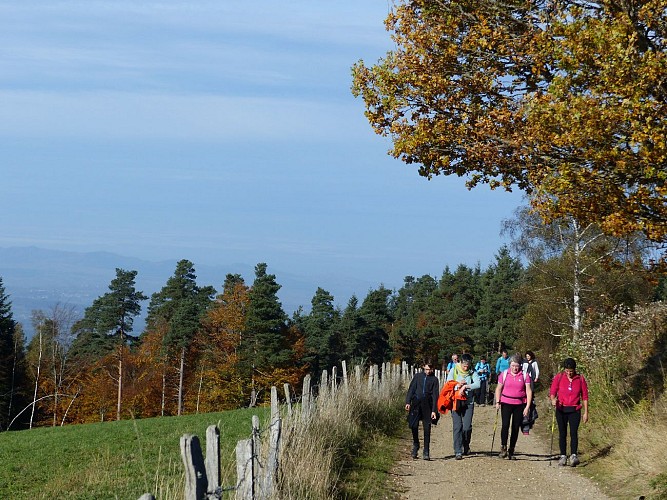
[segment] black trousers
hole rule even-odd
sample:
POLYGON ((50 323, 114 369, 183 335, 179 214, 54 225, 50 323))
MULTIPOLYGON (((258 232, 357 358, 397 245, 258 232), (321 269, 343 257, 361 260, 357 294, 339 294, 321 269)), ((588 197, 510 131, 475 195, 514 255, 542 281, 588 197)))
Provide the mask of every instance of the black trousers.
MULTIPOLYGON (((424 440, 424 444, 423 448, 425 453, 430 453, 430 445, 431 427, 432 423, 431 418, 431 414, 430 409, 428 412, 422 411, 422 418, 421 420, 423 428, 424 440)), ((419 426, 411 428, 413 439, 413 445, 419 446, 419 426)))
POLYGON ((566 413, 558 409, 556 411, 556 420, 558 424, 559 434, 559 439, 560 455, 566 455, 566 446, 568 426, 569 424, 570 432, 570 448, 571 454, 578 454, 578 430, 581 420, 581 410, 566 413))
POLYGON ((501 417, 502 421, 501 434, 501 445, 506 447, 508 440, 508 434, 510 439, 509 446, 509 450, 513 453, 515 448, 523 418, 523 411, 525 408, 525 404, 515 404, 501 403, 501 417), (511 426, 511 435, 510 432, 510 424, 511 426))
POLYGON ((480 388, 475 391, 476 401, 477 404, 486 404, 488 396, 488 381, 489 380, 485 379, 480 381, 480 388))

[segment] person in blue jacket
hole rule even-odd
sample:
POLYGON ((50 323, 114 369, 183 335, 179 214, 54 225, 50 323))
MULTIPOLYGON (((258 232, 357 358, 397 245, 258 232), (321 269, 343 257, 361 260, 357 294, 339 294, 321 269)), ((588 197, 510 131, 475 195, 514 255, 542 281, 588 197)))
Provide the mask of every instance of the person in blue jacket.
POLYGON ((510 363, 508 355, 507 350, 503 349, 501 352, 501 356, 497 360, 495 368, 495 373, 496 379, 502 373, 510 368, 510 363))
POLYGON ((480 360, 476 364, 474 370, 478 375, 480 380, 480 388, 476 392, 475 402, 481 406, 485 406, 487 402, 488 388, 488 383, 491 371, 490 366, 486 359, 486 356, 481 356, 480 360))

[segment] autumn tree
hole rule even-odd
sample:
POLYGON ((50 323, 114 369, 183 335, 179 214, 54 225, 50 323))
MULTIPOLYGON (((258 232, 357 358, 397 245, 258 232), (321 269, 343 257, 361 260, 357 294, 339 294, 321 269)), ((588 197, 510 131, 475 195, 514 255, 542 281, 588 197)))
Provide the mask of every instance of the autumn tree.
POLYGON ((176 357, 178 366, 177 401, 177 415, 181 414, 183 410, 183 393, 187 351, 200 327, 201 320, 209 307, 216 290, 210 286, 199 287, 196 282, 196 273, 193 263, 184 259, 177 263, 174 274, 168 279, 166 284, 160 291, 153 294, 148 310, 147 323, 147 329, 159 329, 161 325, 167 329, 163 341, 167 359, 176 357))
POLYGON ((563 217, 546 225, 526 207, 519 207, 512 219, 504 221, 504 233, 512 237, 512 246, 528 263, 525 281, 519 290, 526 305, 524 323, 524 336, 536 327, 552 336, 558 337, 564 334, 578 336, 586 321, 589 326, 596 324, 600 316, 611 313, 620 305, 630 307, 650 300, 654 291, 653 276, 649 269, 648 259, 650 246, 642 234, 636 232, 621 238, 606 235, 594 223, 583 226, 573 217, 563 217))
POLYGON ((667 238, 667 120, 667 13, 662 2, 641 0, 590 2, 551 0, 399 0, 388 16, 385 24, 397 46, 371 67, 360 61, 353 67, 353 93, 364 98, 368 120, 376 132, 392 138, 391 154, 407 163, 419 165, 419 173, 428 178, 439 174, 465 176, 469 187, 487 182, 491 187, 518 188, 527 191, 532 205, 546 222, 570 216, 583 228, 595 223, 604 233, 620 236, 642 231, 651 241, 664 242, 667 238))
POLYGON ((128 271, 116 267, 116 277, 111 281, 108 292, 94 300, 92 305, 85 310, 84 317, 75 324, 74 329, 78 336, 72 344, 72 355, 82 360, 96 361, 108 354, 114 353, 116 359, 117 371, 116 384, 117 388, 116 419, 120 420, 121 414, 123 383, 123 361, 126 354, 127 345, 137 339, 132 334, 134 320, 141 310, 141 302, 148 298, 140 291, 136 291, 135 282, 137 271, 128 271))
POLYGON ((228 274, 223 285, 223 292, 216 299, 203 320, 204 335, 200 337, 198 349, 201 353, 199 369, 200 376, 196 409, 206 411, 237 408, 245 401, 245 389, 247 384, 239 368, 239 352, 245 329, 246 314, 249 300, 249 288, 239 274, 228 274))

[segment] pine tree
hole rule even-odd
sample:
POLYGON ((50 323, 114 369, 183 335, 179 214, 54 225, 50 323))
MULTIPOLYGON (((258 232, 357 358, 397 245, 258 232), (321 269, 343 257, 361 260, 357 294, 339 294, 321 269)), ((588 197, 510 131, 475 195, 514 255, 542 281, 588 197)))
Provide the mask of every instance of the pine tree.
POLYGON ((215 294, 215 290, 212 286, 199 287, 196 282, 196 273, 193 263, 185 259, 178 262, 174 273, 163 288, 152 296, 148 311, 147 326, 149 330, 158 328, 162 325, 167 328, 163 341, 166 359, 176 357, 178 365, 178 376, 177 415, 181 414, 183 410, 183 394, 186 358, 187 351, 199 329, 202 318, 212 304, 212 299, 215 294))
POLYGON ((370 364, 380 364, 389 359, 391 352, 389 341, 389 331, 394 318, 389 304, 392 291, 381 285, 378 289, 370 291, 364 300, 359 310, 362 321, 362 325, 357 340, 358 354, 370 364))
POLYGON ((328 370, 337 363, 340 353, 338 345, 339 341, 338 329, 339 315, 333 304, 334 296, 319 286, 311 301, 311 312, 303 322, 303 326, 306 339, 306 347, 307 353, 304 361, 310 364, 313 373, 318 374, 323 370, 328 370))
POLYGON ((120 421, 121 415, 123 380, 123 361, 126 348, 137 338, 131 335, 134 319, 141 311, 141 302, 148 298, 134 287, 137 271, 127 271, 116 267, 116 276, 109 285, 109 291, 96 299, 90 307, 85 310, 84 317, 74 327, 78 335, 72 346, 72 354, 81 359, 95 360, 114 352, 117 359, 117 399, 116 418, 120 421))
POLYGON ((14 389, 12 381, 12 371, 13 361, 16 355, 14 347, 14 337, 16 326, 11 309, 11 302, 7 294, 1 276, 0 278, 0 429, 4 429, 9 422, 8 420, 11 400, 14 389))

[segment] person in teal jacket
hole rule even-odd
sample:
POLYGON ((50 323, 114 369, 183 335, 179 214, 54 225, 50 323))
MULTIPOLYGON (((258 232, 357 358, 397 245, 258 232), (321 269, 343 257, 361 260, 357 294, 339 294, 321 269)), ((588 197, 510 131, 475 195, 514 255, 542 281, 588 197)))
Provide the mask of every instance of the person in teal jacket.
POLYGON ((478 375, 480 380, 480 388, 476 391, 475 402, 481 406, 485 406, 487 402, 488 388, 488 384, 491 371, 490 366, 486 359, 486 356, 482 356, 479 362, 476 363, 474 370, 478 375))
POLYGON ((503 349, 501 352, 501 355, 496 362, 495 371, 496 381, 498 376, 510 367, 510 363, 507 351, 503 349))

